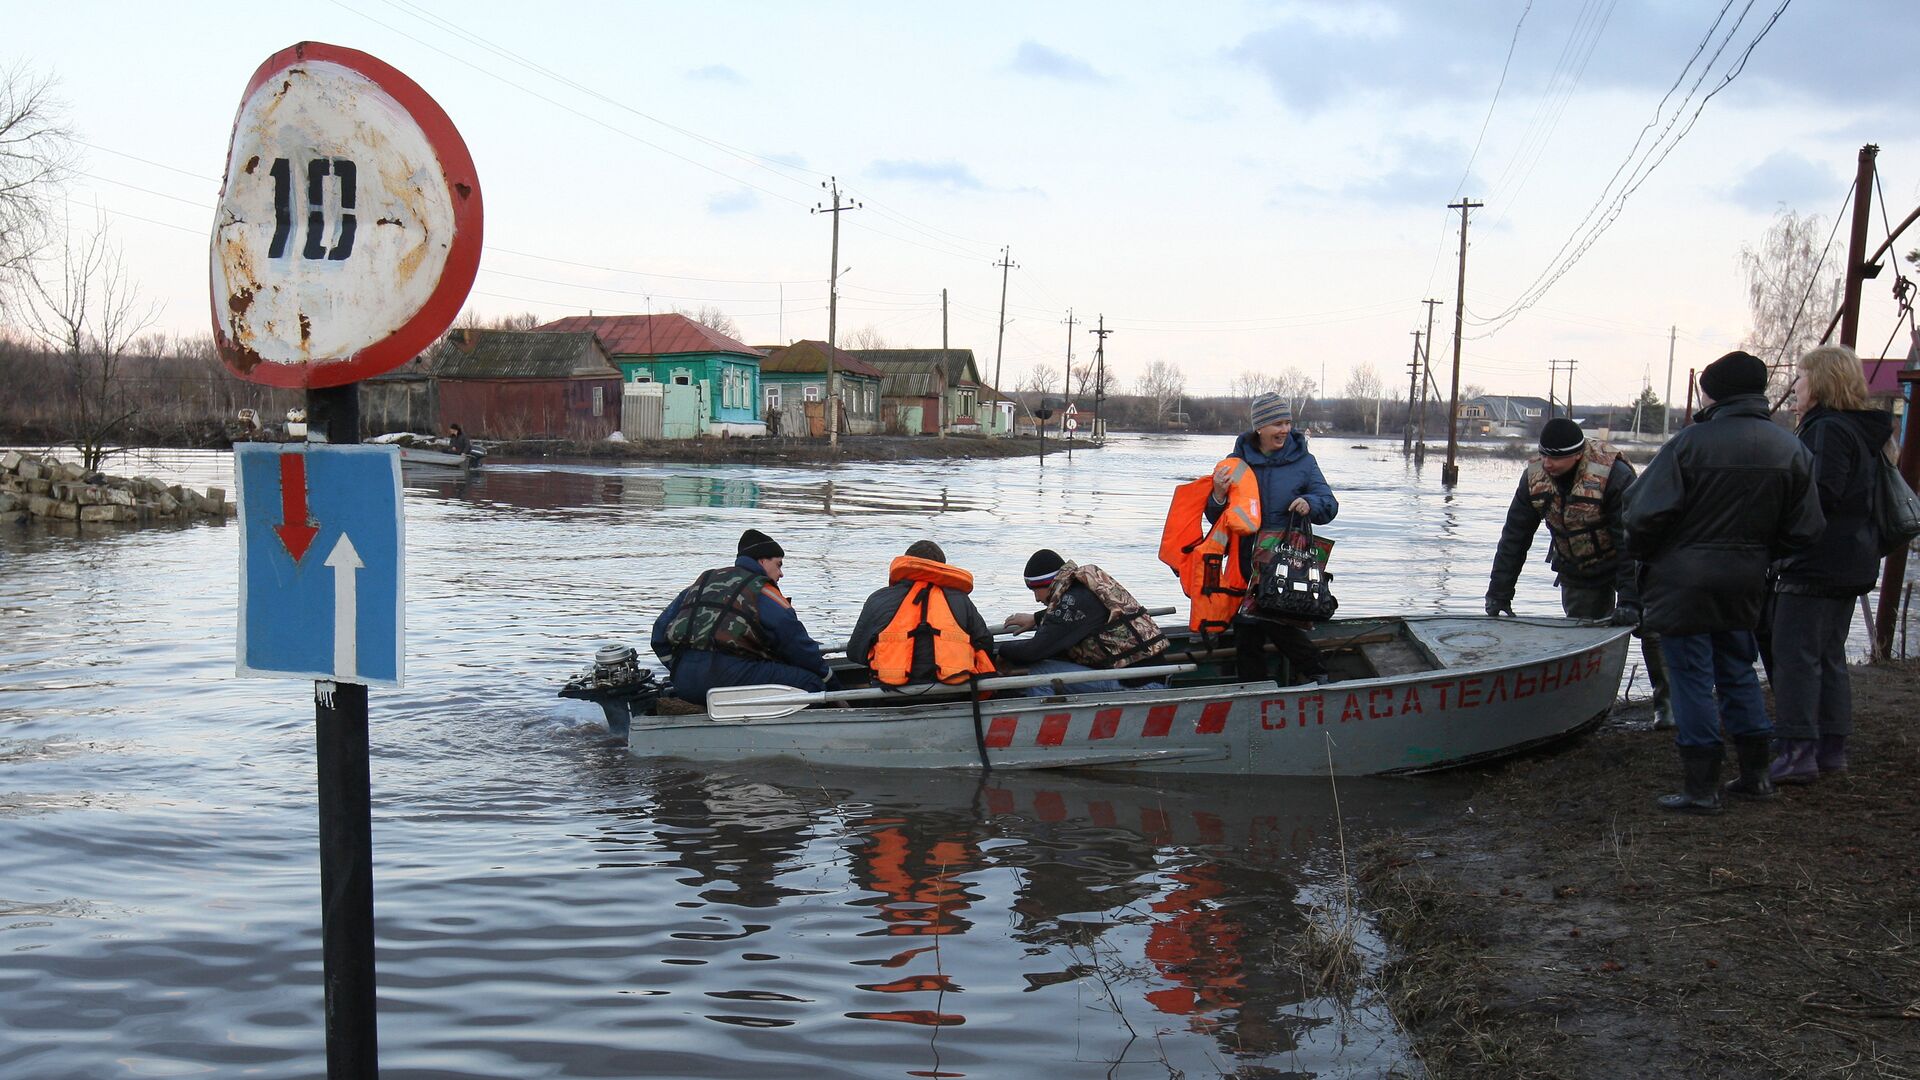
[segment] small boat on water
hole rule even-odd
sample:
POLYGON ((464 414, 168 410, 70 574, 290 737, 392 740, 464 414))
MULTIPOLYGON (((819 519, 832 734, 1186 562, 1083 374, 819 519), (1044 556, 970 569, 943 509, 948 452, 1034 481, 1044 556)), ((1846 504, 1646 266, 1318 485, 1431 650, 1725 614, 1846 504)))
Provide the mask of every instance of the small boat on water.
POLYGON ((402 465, 431 466, 466 469, 480 467, 488 452, 480 445, 472 445, 463 453, 457 450, 449 439, 415 433, 399 432, 370 437, 368 443, 398 445, 402 465))
POLYGON ((848 690, 818 696, 780 687, 728 688, 710 694, 704 712, 674 710, 666 687, 624 647, 603 648, 594 668, 568 683, 560 695, 600 704, 612 732, 636 755, 731 763, 773 756, 838 767, 1030 769, 1073 768, 1140 772, 1292 776, 1405 774, 1443 769, 1523 751, 1594 727, 1615 702, 1631 636, 1626 628, 1559 619, 1445 615, 1336 619, 1309 632, 1333 676, 1329 683, 1292 686, 1237 680, 1231 643, 1199 641, 1183 627, 1163 627, 1173 646, 1155 661, 1165 687, 1078 694, 1067 681, 1034 676, 982 681, 984 687, 1041 684, 1048 696, 976 698, 963 687, 862 688, 864 668, 843 660, 835 670, 848 690))

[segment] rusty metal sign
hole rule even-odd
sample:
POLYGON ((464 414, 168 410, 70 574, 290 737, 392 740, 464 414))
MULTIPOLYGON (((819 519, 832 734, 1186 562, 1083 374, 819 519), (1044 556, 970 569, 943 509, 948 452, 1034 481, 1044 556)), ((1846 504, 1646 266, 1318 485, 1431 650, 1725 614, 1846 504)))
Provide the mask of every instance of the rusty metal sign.
POLYGON ((415 82, 375 57, 337 46, 306 41, 274 54, 251 76, 236 117, 211 243, 211 305, 215 338, 226 365, 243 378, 273 386, 319 388, 343 385, 398 367, 428 347, 457 315, 477 273, 482 243, 482 199, 471 156, 449 117, 415 82))

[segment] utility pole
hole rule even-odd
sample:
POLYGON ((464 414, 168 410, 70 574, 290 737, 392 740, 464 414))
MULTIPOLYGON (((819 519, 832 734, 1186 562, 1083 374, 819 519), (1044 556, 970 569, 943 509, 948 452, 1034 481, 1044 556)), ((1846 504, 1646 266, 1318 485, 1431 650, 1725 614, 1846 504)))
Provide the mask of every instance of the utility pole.
POLYGON ((1482 207, 1482 203, 1463 198, 1459 204, 1449 204, 1449 209, 1458 209, 1461 213, 1461 227, 1454 335, 1452 384, 1448 415, 1448 456, 1442 471, 1442 484, 1449 486, 1458 482, 1457 458, 1460 369, 1463 330, 1465 269, 1466 265, 1468 222, 1471 209, 1482 207))
POLYGON ((999 318, 994 387, 996 394, 1000 393, 1001 367, 1004 345, 1005 311, 1008 271, 1018 265, 1010 260, 1010 246, 1003 246, 1002 259, 994 264, 1003 270, 1003 282, 999 318))
POLYGON ((1567 384, 1566 407, 1568 419, 1573 419, 1573 388, 1574 372, 1577 365, 1577 361, 1570 359, 1565 362, 1565 369, 1567 373, 1567 384))
POLYGON ((1434 339, 1433 330, 1434 307, 1444 302, 1430 298, 1422 301, 1427 307, 1427 324, 1422 354, 1423 377, 1421 381, 1419 415, 1415 440, 1415 451, 1417 464, 1425 456, 1425 419, 1428 387, 1432 385, 1431 368, 1431 346, 1434 339))
POLYGON ((1415 339, 1412 359, 1409 364, 1410 377, 1408 403, 1408 410, 1403 439, 1403 454, 1410 453, 1412 449, 1414 417, 1414 399, 1419 385, 1422 350, 1422 331, 1416 330, 1411 333, 1415 339))
POLYGON ((1098 328, 1089 332, 1097 336, 1095 385, 1094 400, 1094 420, 1095 428, 1093 434, 1104 437, 1104 416, 1103 401, 1105 385, 1104 380, 1104 343, 1106 336, 1114 332, 1104 328, 1104 313, 1098 317, 1098 328))
POLYGON ((942 351, 949 349, 948 326, 948 290, 943 287, 942 292, 942 351))
POLYGON ((1840 330, 1840 344, 1850 347, 1856 347, 1860 316, 1860 301, 1864 280, 1879 273, 1879 266, 1866 263, 1871 198, 1875 177, 1878 145, 1868 144, 1861 148, 1858 156, 1854 206, 1840 330))
MULTIPOLYGON (((1073 345, 1073 328, 1077 323, 1071 307, 1064 322, 1067 327, 1067 347, 1065 377, 1066 381, 1063 386, 1063 401, 1071 404, 1073 345)), ((1062 422, 1064 425, 1064 414, 1062 422)))
POLYGON ((837 177, 831 177, 821 186, 830 189, 832 197, 832 207, 815 206, 809 213, 826 213, 832 216, 832 235, 829 304, 829 329, 825 358, 826 382, 826 425, 828 430, 830 447, 837 448, 839 402, 837 374, 834 355, 837 330, 837 278, 840 271, 838 255, 840 212, 860 208, 860 203, 849 200, 843 205, 837 186, 837 177))
POLYGON ((1670 436, 1670 421, 1673 369, 1677 336, 1677 324, 1670 327, 1670 343, 1665 390, 1665 395, 1662 399, 1662 441, 1666 441, 1670 436))

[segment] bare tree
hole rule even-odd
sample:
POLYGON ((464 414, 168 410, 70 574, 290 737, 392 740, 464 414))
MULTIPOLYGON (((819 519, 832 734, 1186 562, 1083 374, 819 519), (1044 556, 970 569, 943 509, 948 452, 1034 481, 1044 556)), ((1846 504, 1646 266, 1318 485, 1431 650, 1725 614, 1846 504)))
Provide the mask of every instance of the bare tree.
POLYGON ((1179 367, 1169 361, 1162 359, 1151 362, 1135 382, 1136 392, 1145 399, 1152 412, 1155 426, 1163 428, 1178 410, 1178 403, 1184 392, 1186 377, 1179 367))
POLYGON ((709 304, 696 309, 676 309, 676 313, 680 314, 703 326, 737 340, 741 337, 741 332, 736 322, 722 309, 717 306, 709 304))
POLYGON ((1276 392, 1278 378, 1270 373, 1252 370, 1243 370, 1234 377, 1228 386, 1232 396, 1248 401, 1262 393, 1276 392))
POLYGON ((1363 362, 1354 368, 1349 374, 1344 391, 1356 418, 1356 428, 1365 429, 1370 413, 1375 435, 1379 434, 1381 402, 1384 393, 1380 376, 1372 364, 1363 362))
POLYGON ((63 356, 62 419, 68 440, 81 451, 83 468, 96 471, 108 453, 108 442, 144 408, 143 398, 130 392, 121 370, 133 344, 158 315, 154 304, 142 304, 128 277, 118 248, 110 242, 103 223, 88 237, 76 240, 70 231, 62 233, 58 254, 32 260, 20 273, 28 324, 39 339, 63 356))
POLYGON ((1017 388, 1017 392, 1044 395, 1051 394, 1061 373, 1053 365, 1037 362, 1017 388))
POLYGON ((1751 325, 1743 347, 1767 362, 1781 380, 1790 379, 1792 362, 1817 345, 1833 310, 1837 309, 1843 285, 1843 259, 1829 246, 1818 215, 1799 216, 1785 208, 1779 212, 1758 246, 1743 246, 1740 259, 1747 285, 1751 325))
POLYGON ((1481 384, 1465 383, 1460 386, 1460 401, 1467 402, 1485 396, 1487 391, 1481 384))
MULTIPOLYGON (((61 184, 71 172, 76 155, 72 134, 64 123, 64 106, 53 94, 53 80, 20 67, 0 71, 0 276, 25 272, 28 262, 46 239, 53 216, 52 205, 61 184)), ((0 290, 0 308, 5 306, 6 295, 0 290)), ((24 283, 14 282, 16 288, 24 288, 24 283)))
POLYGON ((1271 377, 1271 384, 1265 388, 1288 399, 1290 407, 1296 418, 1300 416, 1306 402, 1318 388, 1316 381, 1296 366, 1292 366, 1276 376, 1271 377))
POLYGON ((888 348, 888 343, 873 325, 869 324, 855 331, 851 336, 840 343, 840 347, 855 350, 879 350, 888 348))
POLYGON ((1072 372, 1073 396, 1079 400, 1089 401, 1099 398, 1107 398, 1116 393, 1119 385, 1114 368, 1110 365, 1101 366, 1091 359, 1083 363, 1074 365, 1072 372))

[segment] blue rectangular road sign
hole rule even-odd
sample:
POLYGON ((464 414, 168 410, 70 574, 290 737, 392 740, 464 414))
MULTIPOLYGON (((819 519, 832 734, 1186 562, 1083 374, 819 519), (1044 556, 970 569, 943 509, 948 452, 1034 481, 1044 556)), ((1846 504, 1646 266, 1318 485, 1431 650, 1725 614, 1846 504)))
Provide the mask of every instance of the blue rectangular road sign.
POLYGON ((241 525, 238 674, 398 686, 402 684, 404 641, 404 540, 399 449, 392 446, 242 443, 235 446, 236 500, 241 525))

